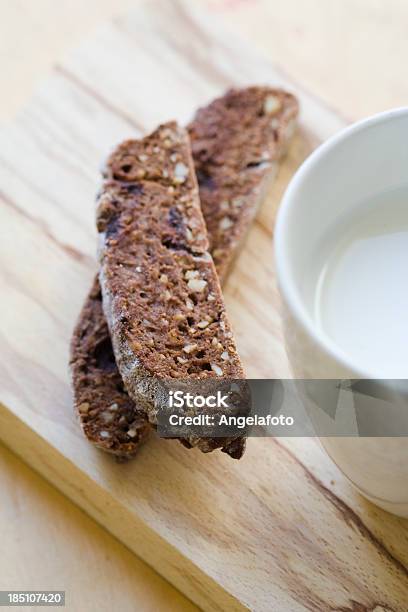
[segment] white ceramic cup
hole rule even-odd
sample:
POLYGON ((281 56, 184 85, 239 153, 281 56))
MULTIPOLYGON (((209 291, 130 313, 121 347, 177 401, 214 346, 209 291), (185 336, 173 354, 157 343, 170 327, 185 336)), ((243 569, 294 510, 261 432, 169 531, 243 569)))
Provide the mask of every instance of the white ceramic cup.
MULTIPOLYGON (((364 363, 357 362, 353 354, 345 354, 316 324, 305 294, 304 284, 305 266, 312 249, 318 245, 328 229, 360 202, 385 191, 408 185, 408 108, 401 108, 380 114, 355 124, 338 133, 314 151, 298 170, 289 185, 280 206, 275 231, 275 253, 278 281, 283 303, 283 312, 286 346, 294 377, 299 379, 378 378, 378 373, 370 372, 364 363)), ((408 517, 408 437, 323 437, 321 441, 327 452, 343 472, 362 494, 381 507, 398 515, 408 517)), ((408 431, 408 401, 392 418, 398 420, 393 424, 402 431, 408 431)), ((401 282, 408 282, 408 270, 401 270, 401 282)))

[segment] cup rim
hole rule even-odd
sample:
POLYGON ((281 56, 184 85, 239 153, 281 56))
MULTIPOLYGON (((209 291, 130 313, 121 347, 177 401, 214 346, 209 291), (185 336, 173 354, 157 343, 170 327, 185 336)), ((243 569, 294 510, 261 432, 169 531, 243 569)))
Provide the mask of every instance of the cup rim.
POLYGON ((274 237, 274 249, 276 270, 279 289, 296 321, 306 332, 309 337, 347 371, 351 371, 359 378, 374 379, 379 377, 374 372, 370 372, 354 362, 353 358, 340 348, 324 331, 320 331, 309 313, 296 287, 286 255, 285 245, 289 227, 289 220, 293 207, 294 197, 302 188, 302 184, 307 175, 315 168, 326 155, 340 144, 359 133, 408 114, 408 105, 379 113, 354 123, 341 130, 329 138, 315 149, 306 159, 297 170, 290 181, 281 201, 276 218, 274 237))

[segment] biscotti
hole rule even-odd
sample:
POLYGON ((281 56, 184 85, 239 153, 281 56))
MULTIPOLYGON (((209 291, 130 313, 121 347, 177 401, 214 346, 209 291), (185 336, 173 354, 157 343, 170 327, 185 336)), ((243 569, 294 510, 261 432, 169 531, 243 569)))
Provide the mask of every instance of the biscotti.
MULTIPOLYGON (((276 161, 283 153, 290 139, 297 111, 297 103, 292 96, 282 91, 265 87, 253 87, 231 91, 198 112, 188 128, 193 141, 195 169, 199 179, 201 206, 210 228, 208 234, 218 274, 225 278, 239 244, 239 239, 231 237, 240 234, 244 235, 246 230, 240 222, 240 214, 249 223, 251 216, 247 209, 253 212, 261 195, 255 198, 258 180, 260 188, 273 174, 276 161), (245 177, 247 170, 245 164, 241 173, 239 163, 235 162, 235 171, 230 168, 220 176, 215 160, 237 158, 237 133, 239 129, 239 147, 249 147, 258 142, 260 156, 268 149, 270 160, 256 173, 249 173, 252 187, 237 194, 237 184, 227 179, 235 172, 245 177), (272 113, 272 129, 266 133, 261 131, 264 106, 272 113), (239 198, 244 193, 248 193, 246 202, 236 201, 232 209, 235 214, 224 217, 234 197, 239 198), (245 127, 242 123, 242 113, 236 110, 245 108, 245 127), (270 96, 278 99, 279 103, 273 103, 270 96), (211 223, 211 215, 219 221, 211 223)), ((135 435, 134 428, 130 427, 127 433, 123 418, 113 419, 107 432, 105 420, 106 406, 116 405, 120 384, 120 375, 116 369, 119 384, 111 386, 109 377, 105 382, 104 369, 98 370, 94 355, 96 350, 101 364, 109 363, 113 373, 115 367, 109 333, 100 302, 100 292, 96 283, 88 297, 88 302, 82 309, 71 346, 71 369, 74 391, 75 405, 85 433, 91 442, 121 457, 130 457, 134 455, 140 442, 146 438, 149 426, 146 419, 143 429, 143 436, 135 435), (83 328, 88 331, 82 336, 83 328)), ((130 407, 132 403, 123 389, 123 404, 127 419, 131 420, 130 407)), ((141 420, 143 415, 133 403, 133 407, 141 420)))
POLYGON ((79 317, 71 342, 71 370, 76 408, 79 415, 82 428, 87 438, 98 447, 121 458, 128 458, 133 455, 149 433, 150 425, 144 412, 135 410, 135 405, 125 391, 121 377, 117 368, 107 325, 103 314, 101 293, 98 278, 94 283, 79 317))
MULTIPOLYGON (((169 378, 185 380, 218 377, 240 380, 244 374, 227 317, 214 264, 208 252, 208 239, 199 201, 197 185, 187 132, 172 122, 161 126, 151 135, 139 141, 132 140, 122 143, 112 154, 107 164, 104 183, 98 202, 97 225, 100 236, 100 278, 105 316, 108 322, 117 364, 129 394, 139 407, 143 407, 152 423, 156 424, 160 381, 169 378)), ((195 438, 186 441, 206 451, 222 445, 217 439, 212 440, 195 438)), ((222 441, 224 451, 240 455, 245 444, 241 439, 239 453, 236 440, 222 441)))
POLYGON ((188 128, 191 141, 194 162, 199 185, 201 205, 210 241, 210 251, 222 282, 227 274, 269 185, 274 178, 279 160, 285 151, 293 133, 298 112, 298 104, 296 98, 283 90, 266 87, 251 87, 244 89, 233 89, 198 111, 188 128))

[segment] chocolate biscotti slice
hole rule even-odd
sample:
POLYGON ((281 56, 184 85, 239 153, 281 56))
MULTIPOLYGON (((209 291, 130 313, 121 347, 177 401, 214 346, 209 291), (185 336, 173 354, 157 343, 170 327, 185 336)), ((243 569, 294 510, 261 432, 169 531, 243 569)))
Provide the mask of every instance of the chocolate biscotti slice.
MULTIPOLYGON (((222 221, 236 190, 236 183, 218 179, 216 183, 212 153, 219 158, 230 158, 236 147, 236 138, 225 138, 225 126, 231 136, 239 129, 241 147, 251 147, 254 131, 260 131, 260 107, 265 105, 274 111, 278 110, 277 116, 273 117, 272 130, 259 133, 268 139, 272 162, 264 165, 260 172, 248 174, 251 179, 258 179, 261 184, 265 182, 264 173, 273 175, 275 160, 281 156, 290 140, 297 111, 297 104, 292 96, 282 91, 265 87, 251 87, 230 92, 199 111, 189 127, 190 133, 195 141, 195 166, 199 176, 201 206, 210 228, 208 235, 215 259, 216 271, 225 278, 225 273, 234 257, 239 241, 228 238, 240 233, 233 228, 230 233, 229 227, 221 231, 220 225, 229 226, 232 220, 230 214, 227 221, 222 221), (247 123, 243 130, 240 115, 236 108, 246 106, 247 123), (283 102, 277 105, 266 101, 267 96, 274 96, 283 102), (234 104, 226 102, 233 96, 234 104), (208 147, 211 142, 211 155, 208 147)), ((97 278, 81 312, 71 346, 71 368, 75 406, 85 433, 91 442, 121 457, 129 458, 135 454, 141 442, 146 438, 149 427, 147 418, 128 397, 125 390, 120 392, 120 376, 116 368, 118 385, 111 385, 115 366, 108 328, 104 318, 100 298, 99 282, 97 278), (106 406, 124 406, 126 420, 132 421, 131 404, 137 417, 140 428, 130 427, 128 431, 122 414, 110 422, 108 431, 105 420, 106 406), (104 369, 109 362, 111 370, 110 375, 106 380, 104 369), (142 436, 138 434, 139 428, 144 431, 142 436), (83 329, 87 330, 86 334, 81 333, 83 329), (117 402, 118 397, 124 401, 117 402), (94 360, 97 353, 98 361, 94 360)), ((235 226, 239 226, 244 236, 246 230, 239 221, 241 213, 249 223, 251 216, 247 212, 247 206, 252 207, 256 184, 252 185, 246 205, 233 206, 235 226)), ((244 164, 243 175, 247 176, 247 169, 244 164)), ((266 151, 263 145, 259 150, 261 154, 266 151)))
POLYGON ((87 438, 98 447, 123 459, 133 456, 141 444, 149 434, 150 425, 144 412, 136 410, 135 405, 126 392, 116 364, 109 332, 102 308, 102 298, 98 278, 96 278, 79 317, 71 342, 71 357, 70 362, 76 408, 82 428, 87 438))
MULTIPOLYGON (((118 367, 128 392, 138 406, 143 407, 152 423, 157 423, 158 399, 162 392, 161 381, 168 379, 244 378, 244 374, 226 314, 218 278, 208 247, 207 233, 200 206, 197 185, 187 132, 173 122, 164 125, 143 140, 132 140, 122 143, 112 154, 107 165, 104 184, 98 201, 97 224, 100 237, 100 276, 104 310, 108 323, 118 367)), ((218 447, 236 457, 242 454, 244 441, 195 438, 187 441, 205 452, 218 447)))
POLYGON ((250 87, 243 89, 233 89, 198 111, 188 128, 199 187, 201 204, 210 242, 210 250, 221 281, 225 278, 269 185, 275 176, 278 164, 293 134, 298 110, 298 103, 294 96, 282 90, 265 87, 250 87))

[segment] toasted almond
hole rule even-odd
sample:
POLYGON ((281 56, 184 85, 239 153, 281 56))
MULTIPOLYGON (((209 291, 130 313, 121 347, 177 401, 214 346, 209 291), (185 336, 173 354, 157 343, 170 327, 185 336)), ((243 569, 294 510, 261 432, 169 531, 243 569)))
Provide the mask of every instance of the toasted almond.
POLYGON ((188 344, 183 347, 183 351, 188 354, 189 354, 194 351, 197 347, 197 344, 188 344))
POLYGON ((242 196, 238 196, 232 200, 232 206, 235 208, 239 208, 244 204, 245 200, 246 199, 242 196))
POLYGON ((264 103, 263 109, 265 114, 274 114, 278 112, 282 107, 282 106, 281 102, 279 98, 273 95, 268 95, 265 100, 264 103))
POLYGON ((221 368, 216 364, 211 363, 211 369, 214 371, 217 376, 222 376, 223 372, 221 368))
POLYGON ((195 270, 187 270, 184 275, 186 280, 190 280, 198 277, 199 275, 199 271, 195 270))
POLYGON ((193 292, 202 292, 205 288, 207 284, 207 281, 203 280, 195 279, 195 278, 188 281, 188 288, 193 292))
POLYGON ((175 167, 174 172, 174 181, 178 183, 182 183, 186 180, 189 171, 187 166, 183 163, 182 162, 178 162, 175 167))
POLYGON ((233 226, 233 221, 227 216, 225 217, 223 217, 219 223, 219 228, 223 231, 225 231, 229 229, 233 226))
POLYGON ((78 406, 78 410, 81 414, 85 414, 89 411, 90 405, 88 402, 83 402, 78 406))

